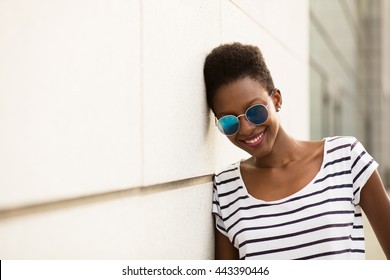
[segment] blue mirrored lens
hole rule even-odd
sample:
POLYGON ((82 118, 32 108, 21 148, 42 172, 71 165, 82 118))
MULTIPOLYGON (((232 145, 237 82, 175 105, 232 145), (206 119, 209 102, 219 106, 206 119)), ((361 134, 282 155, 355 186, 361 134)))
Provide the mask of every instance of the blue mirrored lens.
POLYGON ((263 105, 254 105, 247 110, 246 114, 246 118, 252 123, 256 125, 259 125, 263 123, 267 120, 268 116, 268 112, 266 107, 263 105))
POLYGON ((232 135, 236 133, 239 129, 239 123, 238 118, 232 115, 228 115, 223 117, 218 120, 217 125, 220 131, 226 135, 232 135))

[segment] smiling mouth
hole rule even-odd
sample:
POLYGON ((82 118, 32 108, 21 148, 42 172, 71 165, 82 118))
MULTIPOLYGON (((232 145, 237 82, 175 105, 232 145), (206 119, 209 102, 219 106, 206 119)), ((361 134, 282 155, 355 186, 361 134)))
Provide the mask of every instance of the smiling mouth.
POLYGON ((265 131, 266 133, 266 129, 259 134, 252 138, 247 139, 243 140, 242 141, 247 145, 251 147, 254 147, 259 145, 263 142, 265 131))

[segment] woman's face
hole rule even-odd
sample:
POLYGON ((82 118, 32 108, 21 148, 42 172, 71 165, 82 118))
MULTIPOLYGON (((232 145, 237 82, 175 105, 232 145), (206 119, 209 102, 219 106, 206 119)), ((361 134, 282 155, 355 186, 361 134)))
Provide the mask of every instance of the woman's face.
POLYGON ((243 116, 239 118, 240 126, 239 131, 235 134, 231 136, 227 136, 230 141, 238 147, 255 157, 259 158, 268 155, 271 151, 278 133, 279 127, 279 121, 276 114, 275 106, 281 104, 281 97, 280 93, 277 89, 271 97, 265 88, 259 82, 249 77, 246 77, 221 87, 216 92, 213 101, 213 108, 217 119, 227 115, 233 115, 238 116, 245 113, 250 106, 257 104, 262 104, 268 107, 268 119, 262 124, 257 126, 251 123, 243 116))

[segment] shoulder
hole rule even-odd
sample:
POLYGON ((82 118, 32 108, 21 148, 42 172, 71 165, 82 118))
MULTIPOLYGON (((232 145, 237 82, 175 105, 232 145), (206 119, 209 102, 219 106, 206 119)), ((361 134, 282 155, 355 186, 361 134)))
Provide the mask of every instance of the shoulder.
POLYGON ((326 147, 326 152, 329 153, 345 150, 347 151, 351 151, 356 145, 361 143, 353 136, 334 136, 332 137, 328 137, 324 138, 326 147))
POLYGON ((349 144, 351 145, 357 141, 358 141, 356 137, 352 136, 334 136, 330 137, 327 137, 323 139, 328 143, 341 144, 349 144))
POLYGON ((239 179, 240 177, 240 169, 239 171, 240 166, 240 162, 236 162, 232 164, 231 164, 220 170, 219 170, 214 174, 213 179, 215 187, 225 184, 229 182, 232 182, 239 179))
MULTIPOLYGON (((357 163, 363 164, 366 163, 370 164, 374 162, 373 158, 366 149, 363 145, 356 137, 350 136, 338 136, 336 137, 331 137, 325 138, 326 142, 326 149, 325 156, 332 158, 349 157, 352 163, 352 168, 357 165, 357 163)), ((375 163, 373 166, 377 165, 375 163)))
POLYGON ((241 161, 230 164, 219 170, 214 174, 214 178, 221 180, 222 179, 230 178, 231 176, 235 176, 239 171, 240 166, 240 162, 241 161))

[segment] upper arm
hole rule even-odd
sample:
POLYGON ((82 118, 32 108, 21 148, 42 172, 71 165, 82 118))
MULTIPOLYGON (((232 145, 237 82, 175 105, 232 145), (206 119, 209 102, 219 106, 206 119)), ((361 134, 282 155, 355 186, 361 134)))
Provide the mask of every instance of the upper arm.
POLYGON ((370 223, 387 258, 390 259, 390 200, 387 194, 380 177, 376 169, 370 177, 366 183, 361 191, 361 195, 360 204, 370 223))
POLYGON ((220 260, 235 260, 239 259, 239 255, 238 251, 233 245, 227 237, 217 230, 215 230, 215 259, 220 260))

